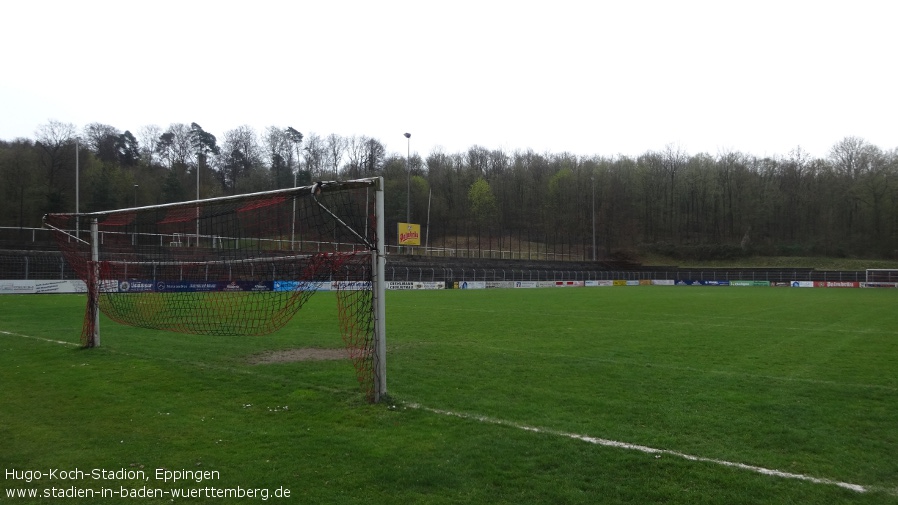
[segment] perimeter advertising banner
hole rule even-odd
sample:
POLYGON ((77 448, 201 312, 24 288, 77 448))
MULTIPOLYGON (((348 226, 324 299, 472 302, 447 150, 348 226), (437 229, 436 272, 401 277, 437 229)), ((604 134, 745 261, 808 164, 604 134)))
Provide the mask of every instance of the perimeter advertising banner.
POLYGON ((683 279, 679 279, 675 281, 675 285, 680 286, 730 286, 730 280, 701 280, 683 279))
POLYGON ((730 286, 741 287, 770 287, 771 284, 770 281, 748 280, 734 280, 730 282, 730 286))
POLYGON ((398 225, 398 236, 399 238, 398 245, 403 246, 420 246, 420 224, 402 223, 401 221, 398 225))
POLYGON ((0 294, 32 294, 55 293, 84 293, 87 291, 85 283, 79 280, 60 280, 56 281, 50 280, 0 280, 0 294))
POLYGON ((124 293, 149 292, 207 292, 274 291, 273 281, 169 281, 135 280, 128 280, 118 281, 117 289, 111 290, 107 287, 106 291, 115 291, 124 293))
POLYGON ((387 290, 424 290, 445 289, 447 284, 443 281, 387 281, 385 287, 387 290))
POLYGON ((860 287, 860 282, 846 281, 815 281, 814 284, 815 287, 840 288, 856 288, 860 287))

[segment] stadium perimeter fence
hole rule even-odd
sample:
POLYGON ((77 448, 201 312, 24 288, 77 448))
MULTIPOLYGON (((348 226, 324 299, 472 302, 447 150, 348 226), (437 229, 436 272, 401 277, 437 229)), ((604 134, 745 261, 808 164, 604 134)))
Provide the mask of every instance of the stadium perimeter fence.
MULTIPOLYGON (((669 267, 660 268, 644 267, 627 270, 611 269, 599 266, 592 268, 565 268, 564 262, 517 265, 511 260, 489 265, 478 265, 475 261, 468 264, 442 264, 438 261, 426 264, 420 262, 406 263, 399 256, 393 261, 388 259, 385 273, 386 281, 452 282, 457 281, 579 281, 602 280, 675 280, 679 279, 729 281, 760 281, 781 282, 802 281, 865 282, 865 271, 820 271, 812 269, 750 269, 728 268, 700 269, 669 267)), ((2 251, 0 255, 0 280, 77 280, 78 276, 59 253, 47 251, 2 251)))

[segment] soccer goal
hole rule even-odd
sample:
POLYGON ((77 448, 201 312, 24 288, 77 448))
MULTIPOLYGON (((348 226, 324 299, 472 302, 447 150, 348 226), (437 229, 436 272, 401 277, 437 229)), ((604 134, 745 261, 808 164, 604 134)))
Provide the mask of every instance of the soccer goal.
POLYGON ((898 287, 898 270, 894 269, 867 269, 866 272, 865 287, 885 287, 894 288, 898 287))
POLYGON ((386 393, 385 348, 383 180, 379 177, 349 181, 318 182, 310 186, 227 197, 82 214, 47 214, 44 218, 66 260, 88 287, 88 300, 81 337, 84 347, 100 346, 99 312, 122 324, 189 334, 248 336, 268 334, 285 326, 316 291, 334 291, 340 331, 361 385, 371 401, 378 401, 386 393))

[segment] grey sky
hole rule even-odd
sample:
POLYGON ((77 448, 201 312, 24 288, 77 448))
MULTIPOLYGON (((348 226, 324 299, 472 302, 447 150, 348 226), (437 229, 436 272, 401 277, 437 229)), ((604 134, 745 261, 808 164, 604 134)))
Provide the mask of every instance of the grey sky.
POLYGON ((0 140, 34 136, 35 128, 51 119, 83 126, 94 121, 137 133, 143 125, 197 122, 220 139, 226 131, 247 124, 260 132, 268 126, 292 126, 304 133, 374 136, 391 152, 406 153, 405 132, 412 132, 411 150, 425 156, 438 147, 451 154, 474 146, 593 155, 637 155, 673 144, 690 153, 736 151, 759 155, 785 155, 797 146, 816 156, 825 156, 831 146, 846 136, 858 136, 884 149, 897 148, 893 26, 898 8, 891 1, 758 1, 552 1, 294 1, 212 2, 194 0, 139 2, 86 1, 15 2, 2 8, 7 24, 0 35, 5 70, 0 75, 0 140))

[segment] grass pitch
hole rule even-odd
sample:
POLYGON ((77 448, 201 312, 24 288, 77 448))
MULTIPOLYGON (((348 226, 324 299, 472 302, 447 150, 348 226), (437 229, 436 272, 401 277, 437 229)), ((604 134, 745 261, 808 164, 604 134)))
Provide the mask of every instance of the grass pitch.
POLYGON ((255 356, 296 347, 340 348, 333 294, 319 292, 286 328, 265 338, 204 337, 136 329, 101 320, 102 348, 77 349, 85 297, 73 295, 0 296, 0 388, 0 503, 56 503, 53 492, 94 492, 94 498, 66 498, 71 503, 118 503, 123 492, 164 492, 141 503, 178 503, 175 493, 193 493, 192 503, 262 500, 307 503, 898 503, 898 318, 896 290, 682 287, 606 288, 414 292, 387 292, 388 382, 391 402, 365 405, 348 360, 253 364, 255 356), (155 478, 176 472, 191 476, 174 482, 155 478), (104 490, 117 495, 98 498, 104 490))

